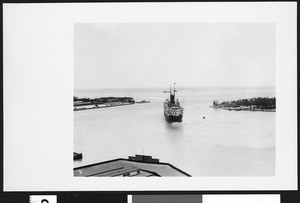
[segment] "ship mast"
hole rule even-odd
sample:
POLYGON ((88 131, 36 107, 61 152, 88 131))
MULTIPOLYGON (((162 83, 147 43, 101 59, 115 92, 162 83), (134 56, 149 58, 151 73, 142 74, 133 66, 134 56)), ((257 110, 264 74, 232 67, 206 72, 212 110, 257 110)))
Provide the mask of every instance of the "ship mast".
POLYGON ((177 83, 174 83, 173 88, 174 93, 174 97, 175 99, 175 94, 176 90, 175 89, 175 84, 177 83))
POLYGON ((164 91, 164 93, 170 93, 170 102, 171 104, 175 104, 175 94, 176 90, 175 89, 175 84, 177 83, 174 83, 173 86, 173 90, 172 92, 171 83, 170 86, 170 91, 164 91))

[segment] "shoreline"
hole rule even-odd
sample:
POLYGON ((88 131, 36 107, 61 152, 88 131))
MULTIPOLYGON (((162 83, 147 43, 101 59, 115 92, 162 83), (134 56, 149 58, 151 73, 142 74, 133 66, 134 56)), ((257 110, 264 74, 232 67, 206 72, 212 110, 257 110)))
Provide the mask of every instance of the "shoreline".
POLYGON ((257 112, 255 111, 266 112, 276 112, 276 109, 258 109, 238 107, 231 107, 215 106, 209 106, 212 108, 216 109, 220 109, 232 111, 250 111, 257 112))
POLYGON ((133 105, 133 103, 109 103, 105 104, 101 104, 97 105, 98 104, 90 105, 81 105, 79 108, 78 106, 74 107, 73 111, 77 111, 88 110, 95 109, 104 108, 115 107, 120 106, 133 105), (91 107, 86 107, 86 106, 90 106, 91 107))

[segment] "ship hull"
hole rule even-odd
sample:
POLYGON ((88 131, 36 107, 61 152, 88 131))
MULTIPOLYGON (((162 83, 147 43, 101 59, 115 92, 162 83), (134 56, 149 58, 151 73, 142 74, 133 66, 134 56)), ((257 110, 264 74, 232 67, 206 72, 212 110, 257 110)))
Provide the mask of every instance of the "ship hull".
POLYGON ((172 115, 168 115, 165 113, 164 112, 164 116, 167 122, 171 123, 176 122, 182 122, 183 115, 177 115, 179 116, 175 115, 177 116, 172 115))

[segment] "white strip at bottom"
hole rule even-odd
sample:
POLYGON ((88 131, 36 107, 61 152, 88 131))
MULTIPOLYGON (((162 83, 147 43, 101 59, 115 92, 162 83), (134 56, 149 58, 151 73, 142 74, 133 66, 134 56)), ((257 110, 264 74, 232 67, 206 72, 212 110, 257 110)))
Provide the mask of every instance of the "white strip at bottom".
POLYGON ((127 203, 132 203, 132 195, 127 195, 127 203))
POLYGON ((280 203, 280 194, 273 195, 266 194, 265 196, 264 194, 260 195, 251 195, 253 194, 245 195, 238 195, 232 194, 234 195, 229 194, 231 195, 203 195, 203 203, 280 203))

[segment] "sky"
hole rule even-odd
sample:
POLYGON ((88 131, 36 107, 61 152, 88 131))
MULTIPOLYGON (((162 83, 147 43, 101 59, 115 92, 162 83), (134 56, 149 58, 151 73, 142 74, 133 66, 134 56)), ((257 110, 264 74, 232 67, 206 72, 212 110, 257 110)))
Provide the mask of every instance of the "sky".
POLYGON ((75 23, 74 28, 74 89, 129 88, 162 87, 168 87, 171 83, 176 82, 177 86, 186 87, 208 87, 231 86, 275 86, 276 54, 275 23, 75 23))

